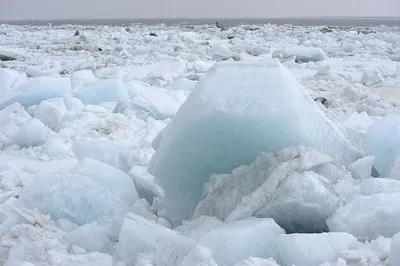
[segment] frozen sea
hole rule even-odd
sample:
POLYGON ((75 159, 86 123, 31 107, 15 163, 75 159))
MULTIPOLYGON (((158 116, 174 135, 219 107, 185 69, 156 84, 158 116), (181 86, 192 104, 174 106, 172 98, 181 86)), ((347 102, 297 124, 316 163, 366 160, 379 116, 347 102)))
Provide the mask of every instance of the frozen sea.
POLYGON ((400 20, 395 18, 319 18, 315 19, 191 20, 110 20, 16 21, 0 23, 0 265, 9 266, 323 266, 400 266, 400 30, 400 20), (222 29, 215 27, 216 20, 223 25, 222 29))

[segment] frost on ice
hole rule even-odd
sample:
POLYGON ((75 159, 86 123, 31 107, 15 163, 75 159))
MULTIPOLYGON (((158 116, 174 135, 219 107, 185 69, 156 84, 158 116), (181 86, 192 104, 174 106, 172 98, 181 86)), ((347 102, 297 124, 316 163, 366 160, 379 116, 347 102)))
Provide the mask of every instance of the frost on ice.
POLYGON ((158 149, 150 161, 148 169, 156 178, 164 190, 167 207, 175 225, 188 217, 200 198, 203 184, 208 181, 212 173, 227 173, 236 167, 251 163, 262 152, 272 152, 290 146, 302 145, 312 147, 333 157, 339 163, 350 164, 361 155, 343 136, 327 118, 292 74, 276 60, 257 63, 242 62, 234 63, 227 62, 218 64, 209 71, 204 78, 199 81, 187 100, 164 131, 158 149))

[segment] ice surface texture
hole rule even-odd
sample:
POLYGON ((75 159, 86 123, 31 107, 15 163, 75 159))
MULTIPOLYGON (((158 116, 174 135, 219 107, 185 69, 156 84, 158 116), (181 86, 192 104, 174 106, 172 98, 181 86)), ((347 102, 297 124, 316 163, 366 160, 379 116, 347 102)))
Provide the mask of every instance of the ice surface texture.
POLYGON ((149 163, 148 171, 155 176, 164 190, 167 207, 175 224, 188 217, 200 198, 203 184, 209 180, 211 173, 228 173, 236 167, 251 163, 262 152, 272 152, 286 147, 303 145, 312 147, 331 156, 339 162, 348 165, 357 159, 360 155, 326 117, 290 71, 280 64, 277 59, 258 63, 250 62, 225 62, 216 65, 199 81, 187 100, 181 107, 175 117, 165 129, 159 147, 149 163))
POLYGON ((45 214, 49 214, 54 220, 61 218, 67 219, 79 225, 83 225, 95 221, 104 228, 107 234, 114 239, 118 236, 125 212, 127 211, 127 204, 107 189, 101 186, 89 177, 75 174, 61 175, 51 174, 53 175, 39 175, 35 176, 34 181, 31 185, 31 187, 22 193, 19 200, 22 205, 29 208, 36 208, 45 214))

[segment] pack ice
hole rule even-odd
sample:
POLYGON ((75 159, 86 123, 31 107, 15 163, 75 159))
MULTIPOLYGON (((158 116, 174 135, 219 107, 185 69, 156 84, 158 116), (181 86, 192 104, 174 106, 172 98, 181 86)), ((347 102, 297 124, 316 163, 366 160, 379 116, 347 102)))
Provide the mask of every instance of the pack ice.
POLYGON ((338 163, 349 165, 360 156, 360 152, 353 147, 327 118, 292 74, 275 59, 259 62, 225 62, 216 64, 196 85, 193 91, 163 132, 156 152, 149 163, 148 172, 155 176, 165 192, 165 201, 171 217, 171 221, 176 224, 189 217, 200 198, 203 184, 209 180, 211 174, 227 173, 238 166, 249 164, 262 152, 273 152, 289 146, 307 146, 332 156, 338 163))

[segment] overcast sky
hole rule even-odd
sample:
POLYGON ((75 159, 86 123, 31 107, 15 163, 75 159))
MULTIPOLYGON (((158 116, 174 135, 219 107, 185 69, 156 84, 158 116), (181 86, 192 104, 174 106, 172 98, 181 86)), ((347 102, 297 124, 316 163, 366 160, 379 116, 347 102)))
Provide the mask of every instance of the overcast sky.
POLYGON ((252 18, 318 16, 347 16, 400 17, 400 0, 0 0, 0 20, 39 19, 75 19, 108 18, 252 18))

